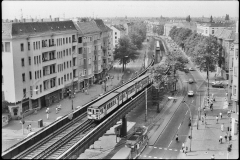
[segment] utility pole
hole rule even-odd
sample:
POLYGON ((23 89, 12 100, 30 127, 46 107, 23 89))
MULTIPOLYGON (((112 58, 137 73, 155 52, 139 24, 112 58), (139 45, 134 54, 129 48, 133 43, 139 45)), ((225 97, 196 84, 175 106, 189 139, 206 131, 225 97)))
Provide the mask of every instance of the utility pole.
POLYGON ((146 106, 145 119, 145 123, 147 120, 147 87, 145 90, 145 95, 146 103, 145 107, 146 106))

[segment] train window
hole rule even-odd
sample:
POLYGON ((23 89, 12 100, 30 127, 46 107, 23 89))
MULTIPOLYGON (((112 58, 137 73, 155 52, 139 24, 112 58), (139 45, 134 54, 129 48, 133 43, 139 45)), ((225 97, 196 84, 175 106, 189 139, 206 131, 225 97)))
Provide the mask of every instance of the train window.
POLYGON ((88 109, 88 112, 91 112, 91 109, 88 109))
POLYGON ((94 112, 95 110, 93 108, 92 113, 95 114, 94 112))

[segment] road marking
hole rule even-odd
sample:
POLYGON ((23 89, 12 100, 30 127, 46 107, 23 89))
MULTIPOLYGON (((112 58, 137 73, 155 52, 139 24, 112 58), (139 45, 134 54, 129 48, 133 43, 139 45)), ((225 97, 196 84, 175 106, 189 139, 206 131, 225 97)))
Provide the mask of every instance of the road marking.
POLYGON ((156 148, 158 147, 153 147, 156 148))
POLYGON ((157 159, 157 157, 153 157, 156 159, 157 159))
POLYGON ((171 150, 173 149, 168 149, 171 150))
POLYGON ((164 150, 167 150, 167 148, 164 148, 164 150))
POLYGON ((181 122, 178 128, 179 129, 181 125, 181 122))
POLYGON ((189 112, 187 111, 185 115, 189 112))
POLYGON ((159 149, 162 149, 160 146, 159 149))
POLYGON ((152 146, 149 146, 149 148, 152 148, 152 146))
POLYGON ((178 151, 176 148, 174 151, 178 151))
POLYGON ((172 142, 172 139, 168 147, 168 149, 171 144, 172 142))
POLYGON ((161 159, 162 159, 162 157, 158 158, 161 159))
POLYGON ((153 156, 148 156, 150 158, 153 156))

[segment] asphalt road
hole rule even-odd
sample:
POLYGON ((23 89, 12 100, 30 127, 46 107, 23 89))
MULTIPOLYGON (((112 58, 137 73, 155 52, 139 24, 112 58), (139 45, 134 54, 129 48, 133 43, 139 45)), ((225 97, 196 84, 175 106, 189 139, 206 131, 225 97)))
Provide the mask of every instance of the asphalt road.
MULTIPOLYGON (((191 134, 190 129, 189 125, 188 127, 190 114, 188 108, 183 102, 178 108, 170 121, 163 132, 162 133, 158 138, 159 139, 155 142, 154 146, 149 146, 145 149, 140 158, 155 159, 163 158, 164 159, 176 159, 180 151, 181 151, 182 143, 186 141, 186 138, 191 134), (176 142, 175 138, 177 133, 179 137, 179 142, 176 142)), ((200 105, 200 96, 199 90, 203 90, 204 86, 204 81, 197 71, 191 71, 187 74, 183 73, 180 76, 184 83, 183 85, 186 91, 187 90, 193 90, 194 92, 194 97, 188 97, 186 94, 185 101, 189 106, 193 117, 193 121, 197 120, 198 116, 197 113, 197 109, 200 105), (195 83, 190 84, 186 81, 190 78, 194 79, 195 83)), ((205 93, 203 92, 205 91, 201 92, 201 101, 203 101, 203 96, 205 93)), ((189 67, 192 65, 190 64, 187 66, 189 67)), ((166 112, 166 117, 168 113, 169 112, 166 112)))

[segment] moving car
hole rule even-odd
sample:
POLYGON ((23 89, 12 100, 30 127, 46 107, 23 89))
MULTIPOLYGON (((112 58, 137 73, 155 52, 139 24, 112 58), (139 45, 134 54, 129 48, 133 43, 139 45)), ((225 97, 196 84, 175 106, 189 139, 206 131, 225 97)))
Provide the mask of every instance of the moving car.
POLYGON ((188 90, 188 97, 190 97, 194 96, 194 92, 190 90, 189 92, 188 90))
POLYGON ((222 82, 218 81, 217 81, 213 83, 212 82, 212 87, 219 88, 224 88, 224 86, 222 82))
POLYGON ((194 82, 193 79, 190 78, 189 81, 190 84, 194 82))

